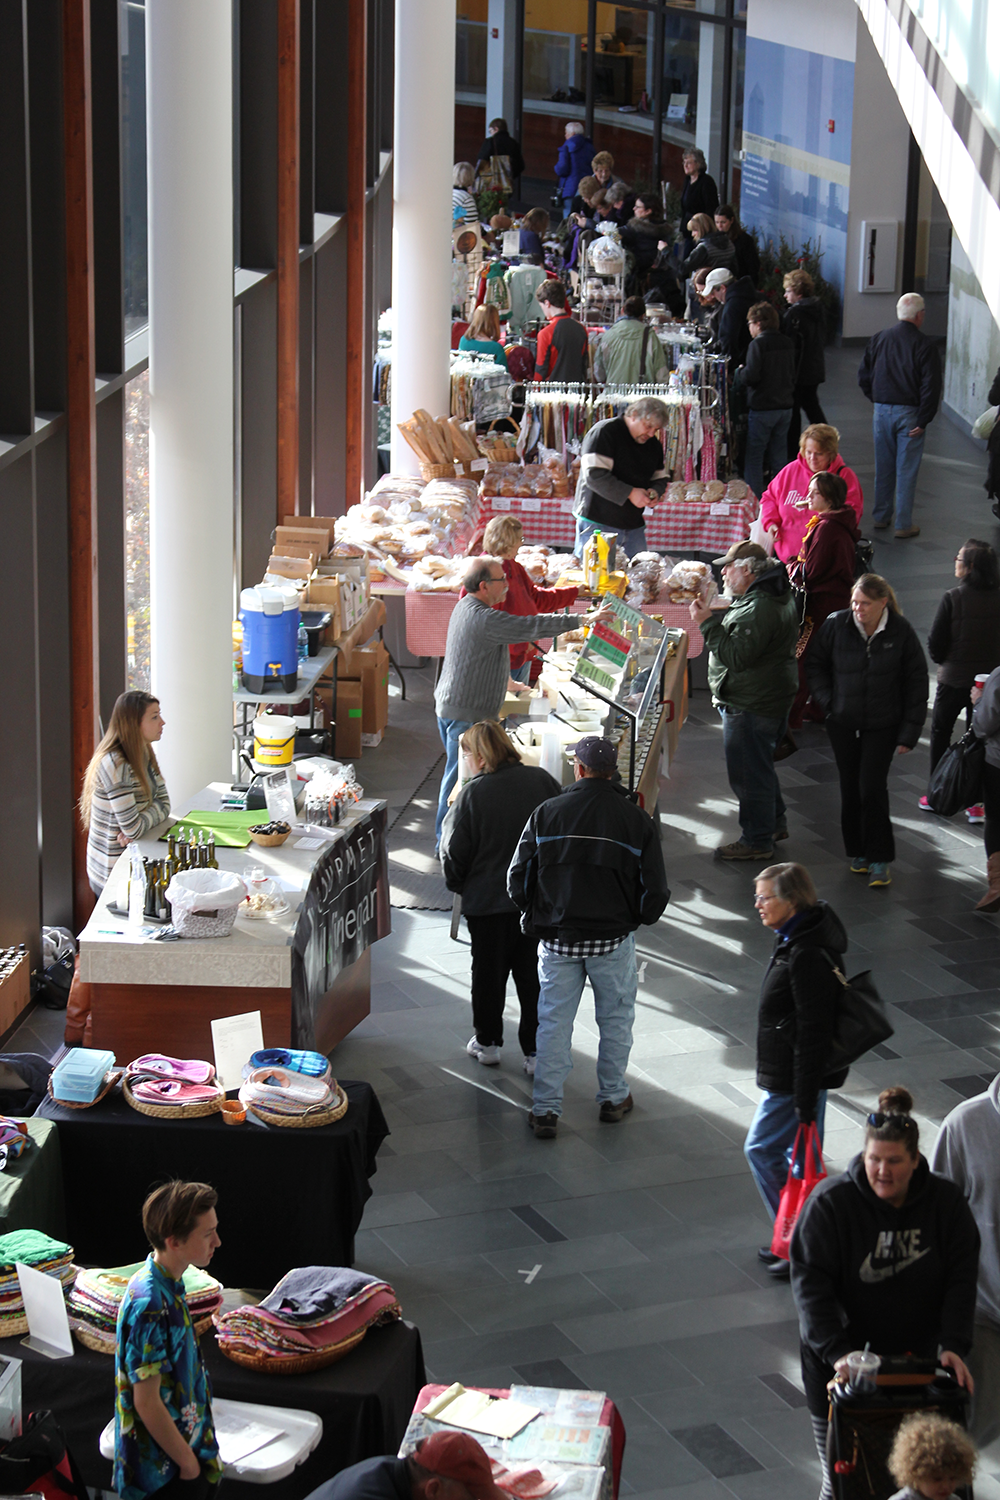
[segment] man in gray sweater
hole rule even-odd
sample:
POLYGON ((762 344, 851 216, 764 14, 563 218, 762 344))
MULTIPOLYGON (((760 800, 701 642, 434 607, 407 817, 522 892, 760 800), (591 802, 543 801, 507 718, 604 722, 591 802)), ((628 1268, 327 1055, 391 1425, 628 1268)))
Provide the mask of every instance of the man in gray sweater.
POLYGON ((966 1360, 975 1382, 969 1431, 980 1448, 1000 1436, 1000 1244, 996 1235, 1000 1218, 1000 1074, 985 1092, 958 1104, 944 1119, 929 1163, 933 1172, 950 1179, 964 1191, 981 1236, 973 1346, 966 1360))
POLYGON ((456 606, 450 620, 441 675, 434 694, 439 732, 446 754, 446 766, 441 785, 436 818, 436 842, 440 841, 441 829, 457 774, 460 736, 474 723, 497 717, 509 678, 509 645, 553 636, 580 627, 581 616, 560 614, 516 616, 499 611, 508 587, 501 560, 483 555, 471 561, 463 580, 466 593, 456 606))

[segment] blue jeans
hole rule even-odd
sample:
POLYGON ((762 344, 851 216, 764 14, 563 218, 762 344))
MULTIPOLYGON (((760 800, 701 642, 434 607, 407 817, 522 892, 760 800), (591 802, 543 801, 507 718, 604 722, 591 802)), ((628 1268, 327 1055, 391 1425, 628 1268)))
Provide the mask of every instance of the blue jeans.
POLYGON ((611 954, 577 959, 553 953, 540 944, 538 965, 540 982, 536 1063, 533 1088, 533 1114, 562 1114, 563 1085, 573 1066, 571 1051, 573 1025, 587 977, 594 992, 595 1016, 600 1034, 597 1064, 598 1102, 622 1103, 629 1091, 625 1076, 631 1050, 637 979, 634 935, 629 934, 611 954))
POLYGON ((722 720, 727 773, 731 788, 739 803, 739 819, 743 841, 755 848, 767 848, 773 844, 775 832, 786 824, 786 810, 773 760, 775 748, 787 728, 787 715, 781 718, 767 717, 719 705, 722 720))
MULTIPOLYGON (((791 1162, 791 1155, 798 1127, 793 1094, 763 1091, 763 1096, 758 1106, 744 1144, 744 1153, 771 1220, 775 1219, 791 1162)), ((821 1145, 823 1140, 827 1092, 822 1090, 817 1094, 816 1123, 821 1145)))
POLYGON ((458 771, 459 741, 463 733, 471 727, 471 721, 461 721, 437 717, 437 723, 440 737, 446 753, 446 764, 440 789, 435 824, 435 840, 439 843, 444 819, 448 809, 448 799, 457 779, 458 771))
POLYGON ((766 463, 773 477, 787 463, 787 438, 792 408, 772 410, 756 410, 751 408, 748 413, 748 427, 744 465, 744 479, 758 499, 764 491, 764 468, 766 463))
POLYGON ((510 674, 511 678, 516 681, 525 684, 529 683, 530 677, 531 662, 529 659, 516 669, 511 669, 510 674))
MULTIPOLYGON (((646 550, 646 529, 642 526, 637 528, 617 529, 617 545, 630 558, 639 552, 646 550)), ((576 521, 576 538, 574 548, 574 554, 578 559, 582 559, 584 544, 597 529, 607 533, 615 528, 577 516, 576 521)))
POLYGON ((911 524, 915 486, 925 440, 925 432, 913 437, 909 432, 917 423, 918 407, 874 403, 873 430, 875 453, 875 493, 873 521, 877 523, 891 522, 895 507, 895 526, 897 530, 909 528, 911 524))

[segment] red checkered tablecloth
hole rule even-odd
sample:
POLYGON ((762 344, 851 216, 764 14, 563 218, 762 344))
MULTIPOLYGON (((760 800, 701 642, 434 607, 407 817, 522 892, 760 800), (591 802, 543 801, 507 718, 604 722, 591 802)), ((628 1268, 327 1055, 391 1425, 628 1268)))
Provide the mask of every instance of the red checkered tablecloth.
MULTIPOLYGON (((744 501, 723 502, 715 506, 702 503, 664 503, 646 512, 646 537, 648 546, 672 553, 700 552, 723 553, 732 543, 745 539, 759 507, 753 496, 744 501)), ((573 547, 575 539, 575 520, 573 514, 574 499, 536 499, 483 496, 480 503, 476 524, 484 526, 494 515, 513 514, 521 520, 526 544, 573 547)))

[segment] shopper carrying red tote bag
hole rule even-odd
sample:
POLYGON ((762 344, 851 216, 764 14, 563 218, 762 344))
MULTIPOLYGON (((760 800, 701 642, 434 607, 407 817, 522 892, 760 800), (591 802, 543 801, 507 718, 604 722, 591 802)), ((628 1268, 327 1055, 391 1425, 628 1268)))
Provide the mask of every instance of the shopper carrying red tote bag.
POLYGON ((827 1175, 822 1156, 821 1144, 815 1122, 798 1127, 793 1148, 788 1176, 780 1197, 771 1246, 772 1254, 788 1261, 791 1237, 798 1217, 811 1191, 827 1175), (795 1176, 795 1166, 799 1159, 800 1145, 803 1151, 802 1176, 795 1176))

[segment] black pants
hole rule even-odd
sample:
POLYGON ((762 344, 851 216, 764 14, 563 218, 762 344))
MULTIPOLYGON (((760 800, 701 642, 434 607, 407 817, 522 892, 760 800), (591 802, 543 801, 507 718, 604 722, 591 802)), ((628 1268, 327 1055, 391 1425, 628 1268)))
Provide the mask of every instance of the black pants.
POLYGON ((854 731, 827 719, 827 730, 838 768, 841 794, 841 824, 846 854, 852 857, 863 856, 870 862, 892 862, 895 853, 893 832, 889 814, 888 775, 898 741, 898 728, 854 731))
POLYGON ((983 770, 983 801, 986 818, 984 832, 985 850, 987 857, 1000 851, 1000 768, 985 762, 983 770))
POLYGON ((808 420, 808 424, 825 423, 826 419, 818 398, 818 385, 795 385, 793 396, 793 403, 788 432, 788 457, 790 462, 798 455, 802 426, 802 413, 808 420))
POLYGON ((503 1042, 503 1016, 507 978, 512 974, 516 987, 520 1009, 518 1040, 525 1057, 536 1052, 537 1013, 539 990, 537 959, 538 939, 521 933, 519 913, 514 912, 480 916, 467 916, 466 920, 470 934, 472 958, 471 995, 476 1038, 482 1046, 500 1046, 503 1042))
POLYGON ((155 1491, 151 1500, 215 1500, 220 1488, 220 1480, 210 1484, 203 1468, 199 1478, 187 1481, 178 1475, 166 1485, 155 1491))
POLYGON ((967 728, 971 722, 972 708, 969 695, 970 689, 938 683, 933 706, 930 733, 930 768, 931 774, 951 742, 952 731, 959 714, 965 710, 967 728))

